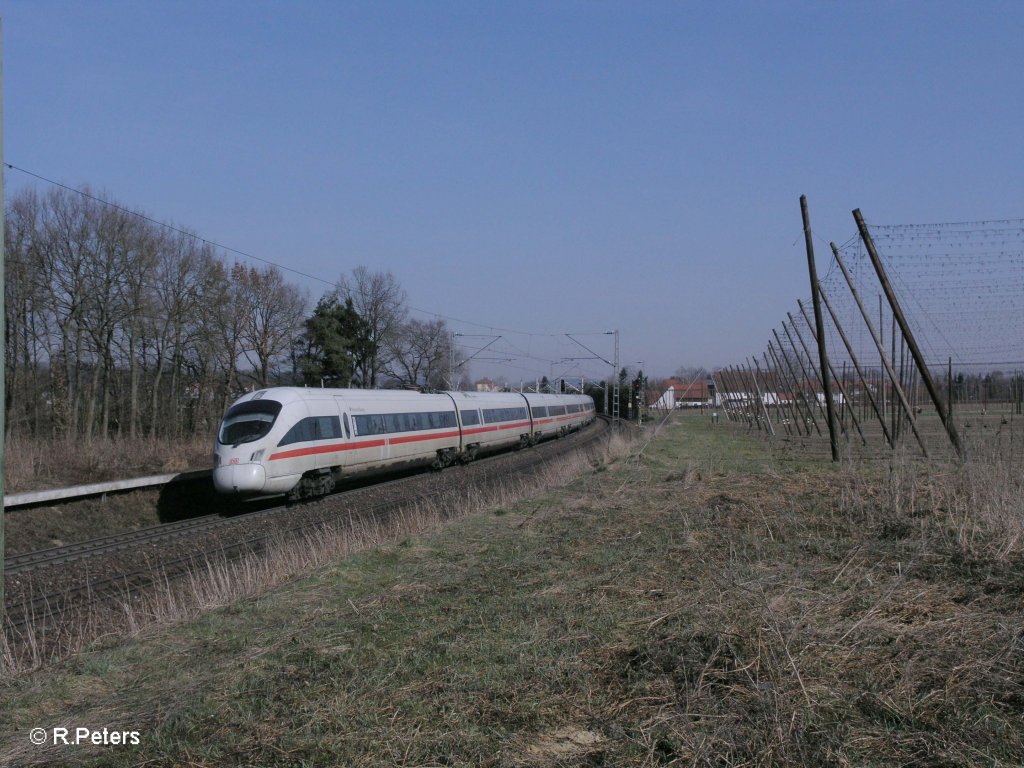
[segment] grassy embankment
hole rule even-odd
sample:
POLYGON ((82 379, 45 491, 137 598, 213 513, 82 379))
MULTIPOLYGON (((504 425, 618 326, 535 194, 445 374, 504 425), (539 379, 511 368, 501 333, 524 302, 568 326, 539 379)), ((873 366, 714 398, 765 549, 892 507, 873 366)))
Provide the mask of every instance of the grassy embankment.
MULTIPOLYGON (((173 474, 195 469, 209 469, 212 442, 209 438, 173 441, 140 439, 96 439, 92 441, 10 437, 6 445, 5 492, 10 494, 154 475, 173 474)), ((145 489, 76 501, 72 504, 56 504, 12 510, 6 517, 6 550, 9 555, 57 546, 157 524, 187 515, 207 513, 206 505, 186 496, 170 496, 167 485, 160 489, 145 489), (161 503, 162 493, 171 500, 161 503)))
POLYGON ((15 493, 109 481, 142 476, 177 473, 192 469, 209 469, 211 462, 212 436, 183 440, 156 440, 144 438, 130 439, 112 439, 98 438, 88 441, 83 438, 54 439, 13 436, 7 439, 5 450, 5 491, 15 493))
POLYGON ((1024 640, 1021 629, 1024 570, 1011 516, 981 514, 986 492, 953 468, 943 475, 911 463, 875 470, 833 469, 817 461, 777 463, 763 445, 693 416, 665 429, 658 439, 560 489, 450 523, 444 529, 356 554, 263 595, 173 627, 148 631, 131 643, 92 650, 60 666, 0 684, 0 760, 79 760, 106 765, 809 765, 1014 765, 1024 763, 1024 640), (140 731, 140 746, 43 750, 27 743, 30 727, 57 725, 140 731))

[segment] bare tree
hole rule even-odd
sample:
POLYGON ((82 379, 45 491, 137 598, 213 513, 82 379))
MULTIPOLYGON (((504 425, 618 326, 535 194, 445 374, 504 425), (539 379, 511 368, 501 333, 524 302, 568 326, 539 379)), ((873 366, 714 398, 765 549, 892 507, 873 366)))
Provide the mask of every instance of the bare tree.
POLYGON ((245 268, 237 265, 231 274, 238 288, 240 302, 246 309, 242 319, 243 354, 252 368, 257 385, 261 387, 270 386, 273 367, 287 357, 293 339, 301 332, 307 301, 305 295, 297 288, 285 282, 280 270, 272 266, 259 270, 253 267, 245 268))
POLYGON ((286 283, 277 269, 228 268, 214 248, 187 232, 171 230, 93 195, 58 188, 42 196, 29 188, 7 200, 6 335, 8 430, 56 436, 136 435, 167 436, 210 427, 245 383, 271 384, 303 322, 306 300, 300 289, 286 283))
POLYGON ((47 345, 50 338, 49 316, 46 311, 48 289, 37 243, 41 202, 33 190, 25 190, 13 198, 5 220, 5 254, 6 280, 5 285, 7 385, 7 431, 13 431, 22 428, 33 433, 42 427, 41 398, 36 394, 51 388, 46 376, 49 360, 47 345))
POLYGON ((422 321, 412 319, 402 325, 398 332, 387 343, 387 360, 382 371, 402 386, 438 389, 445 388, 448 369, 451 363, 451 334, 444 320, 422 321))
POLYGON ((389 350, 394 347, 396 338, 400 333, 407 313, 405 292, 391 272, 372 272, 364 266, 354 268, 351 277, 341 276, 337 288, 341 301, 350 299, 356 311, 368 326, 368 353, 358 372, 363 387, 373 388, 377 386, 380 375, 391 361, 389 350))

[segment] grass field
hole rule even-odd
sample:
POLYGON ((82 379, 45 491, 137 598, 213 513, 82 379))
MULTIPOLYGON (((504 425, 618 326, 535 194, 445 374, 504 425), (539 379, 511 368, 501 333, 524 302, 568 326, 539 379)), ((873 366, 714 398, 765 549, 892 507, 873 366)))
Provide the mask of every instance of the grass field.
POLYGON ((813 457, 780 458, 763 443, 696 415, 679 416, 653 439, 562 487, 334 562, 279 588, 181 624, 147 630, 131 642, 102 645, 58 666, 0 682, 0 764, 191 765, 617 766, 622 765, 1024 765, 1024 593, 1019 479, 996 491, 964 469, 909 461, 835 468, 813 457), (28 739, 31 727, 138 731, 138 746, 34 747, 28 739))

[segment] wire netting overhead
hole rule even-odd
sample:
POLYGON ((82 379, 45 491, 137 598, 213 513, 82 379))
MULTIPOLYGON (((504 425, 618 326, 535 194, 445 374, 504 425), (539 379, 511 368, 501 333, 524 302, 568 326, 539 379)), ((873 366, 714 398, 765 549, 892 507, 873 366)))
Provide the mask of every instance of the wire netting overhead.
MULTIPOLYGON (((869 229, 896 296, 929 367, 943 369, 951 357, 954 369, 971 372, 1024 370, 1024 218, 960 223, 869 225, 869 229)), ((868 327, 837 262, 829 255, 827 270, 819 269, 823 291, 831 303, 853 349, 862 364, 878 368, 881 359, 868 327)), ((838 249, 866 311, 888 353, 892 354, 892 314, 863 242, 857 236, 838 249)), ((830 356, 840 364, 850 356, 825 308, 830 356)), ((803 318, 793 313, 803 333, 810 333, 803 318)), ((810 314, 809 300, 803 304, 810 314)))

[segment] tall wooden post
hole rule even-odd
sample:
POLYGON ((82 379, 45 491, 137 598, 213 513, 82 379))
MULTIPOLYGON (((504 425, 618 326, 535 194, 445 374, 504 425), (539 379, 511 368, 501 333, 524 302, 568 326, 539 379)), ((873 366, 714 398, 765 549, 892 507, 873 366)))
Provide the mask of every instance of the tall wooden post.
POLYGON ((818 339, 819 367, 822 377, 831 447, 832 461, 839 462, 839 450, 836 433, 834 404, 832 398, 831 378, 829 371, 826 343, 821 306, 818 291, 818 281, 814 256, 812 235, 806 195, 802 195, 800 199, 804 230, 815 322, 818 339))
POLYGON ((727 417, 731 421, 738 421, 739 417, 730 401, 729 394, 731 389, 725 368, 723 367, 716 372, 715 379, 715 383, 716 391, 721 398, 727 417))
POLYGON ((859 209, 855 209, 853 213, 861 238, 865 245, 879 280, 906 341, 908 347, 935 407, 947 431, 950 440, 958 455, 963 459, 964 449, 954 423, 943 404, 933 379, 893 290, 862 215, 859 209))
MULTIPOLYGON (((4 509, 3 505, 4 491, 6 427, 5 354, 0 354, 0 632, 4 632, 6 611, 5 604, 4 572, 5 560, 4 509)), ((5 223, 5 201, 3 181, 3 117, 2 102, 3 98, 2 79, 2 19, 0 19, 0 338, 6 339, 5 314, 5 269, 6 265, 4 237, 5 223)))
MULTIPOLYGON (((928 456, 927 448, 917 428, 916 420, 906 400, 905 394, 897 381, 896 375, 885 353, 884 345, 861 300, 855 284, 835 244, 831 242, 832 249, 839 267, 864 320, 866 328, 869 332, 879 354, 885 373, 889 376, 895 395, 899 397, 909 414, 910 423, 914 434, 925 456, 928 456)), ((880 375, 881 388, 884 394, 885 382, 880 375)), ((883 404, 883 418, 884 416, 884 402, 883 404)))
MULTIPOLYGON (((766 367, 762 377, 766 384, 766 388, 771 385, 775 391, 776 404, 776 422, 782 424, 788 434, 792 434, 789 421, 789 418, 783 418, 782 401, 780 394, 778 376, 773 374, 771 366, 768 361, 767 352, 762 352, 762 358, 766 364, 766 367)), ((755 365, 760 373, 760 369, 758 361, 754 356, 755 365)))
MULTIPOLYGON (((770 430, 773 437, 776 433, 774 428, 771 424, 771 417, 768 411, 766 401, 764 407, 765 416, 769 424, 770 430)), ((756 375, 761 373, 757 358, 755 355, 752 358, 756 375)), ((764 396, 766 400, 768 394, 767 389, 769 382, 765 377, 766 390, 764 396)), ((776 402, 778 400, 777 393, 776 394, 776 402)))
MULTIPOLYGON (((790 374, 793 384, 793 396, 795 401, 799 398, 803 399, 804 405, 807 409, 807 417, 809 421, 806 425, 807 429, 807 435, 810 436, 812 423, 820 436, 820 430, 805 396, 801 385, 800 378, 796 373, 791 364, 777 331, 772 329, 778 348, 778 354, 790 374)), ((804 415, 801 411, 801 419, 804 415)))
POLYGON ((759 420, 753 410, 750 402, 749 393, 745 388, 745 383, 741 374, 735 366, 729 366, 730 373, 737 385, 743 394, 743 406, 746 418, 751 428, 755 426, 761 431, 759 420))
MULTIPOLYGON (((805 385, 809 385, 814 391, 811 393, 814 397, 814 403, 820 412, 822 406, 818 400, 815 385, 808 373, 802 357, 799 352, 785 322, 782 322, 782 327, 785 334, 790 343, 790 347, 796 360, 800 367, 800 372, 802 376, 801 382, 805 385)), ((810 417, 818 434, 821 435, 821 431, 817 421, 814 416, 811 402, 808 400, 804 389, 801 387, 801 392, 807 406, 810 417)))
POLYGON ((787 400, 788 409, 791 415, 792 424, 798 435, 802 435, 805 427, 808 435, 810 434, 810 430, 809 425, 803 423, 802 415, 800 414, 794 387, 790 382, 780 362, 770 341, 769 340, 767 351, 771 356, 774 363, 774 368, 777 378, 781 378, 786 387, 790 390, 790 396, 787 400))
MULTIPOLYGON (((845 378, 845 360, 842 378, 835 376, 835 371, 829 360, 830 373, 835 381, 841 397, 861 438, 863 445, 867 444, 866 438, 863 433, 844 384, 845 378)), ((810 332, 816 341, 815 331, 813 327, 802 302, 798 300, 798 305, 810 332)), ((794 330, 803 345, 803 339, 796 324, 790 315, 794 330)), ((839 417, 841 431, 845 433, 844 421, 841 416, 843 410, 841 407, 839 417)))
POLYGON ((947 398, 948 402, 947 407, 949 415, 952 415, 953 411, 953 383, 952 370, 951 355, 948 359, 948 368, 947 373, 948 389, 947 398))
MULTIPOLYGON (((721 403, 721 409, 724 410, 727 420, 732 422, 733 418, 730 409, 722 395, 722 380, 719 375, 719 371, 710 372, 709 376, 715 395, 721 403)), ((712 408, 718 409, 712 399, 712 408)))
POLYGON ((755 372, 748 362, 746 365, 748 372, 751 377, 755 390, 756 395, 760 404, 759 415, 763 412, 767 431, 773 436, 775 436, 775 431, 762 394, 760 388, 755 372))
POLYGON ((789 328, 783 320, 782 326, 792 346, 793 350, 800 365, 800 369, 804 377, 805 382, 811 387, 814 398, 814 404, 821 415, 828 416, 815 388, 822 383, 822 378, 814 365, 813 359, 796 326, 791 313, 786 312, 794 334, 790 334, 789 328), (800 341, 799 349, 793 340, 794 336, 800 341), (806 356, 807 365, 803 365, 806 356))
MULTIPOLYGON (((870 405, 879 421, 885 438, 891 449, 895 447, 894 440, 890 434, 884 420, 884 412, 880 410, 872 391, 872 386, 860 365, 851 343, 844 330, 823 288, 819 284, 819 293, 826 307, 850 357, 861 383, 862 388, 870 405)), ((835 248, 835 244, 831 244, 831 248, 835 248)))
MULTIPOLYGON (((813 357, 810 350, 798 328, 792 313, 787 312, 787 317, 790 321, 790 325, 797 340, 800 344, 800 350, 802 350, 808 362, 810 372, 813 376, 812 386, 816 383, 824 388, 822 373, 817 370, 813 364, 813 357)), ((822 411, 822 404, 818 400, 819 411, 822 411)), ((809 325, 809 329, 813 332, 813 325, 809 325)), ((811 375, 807 377, 811 380, 811 375)))

